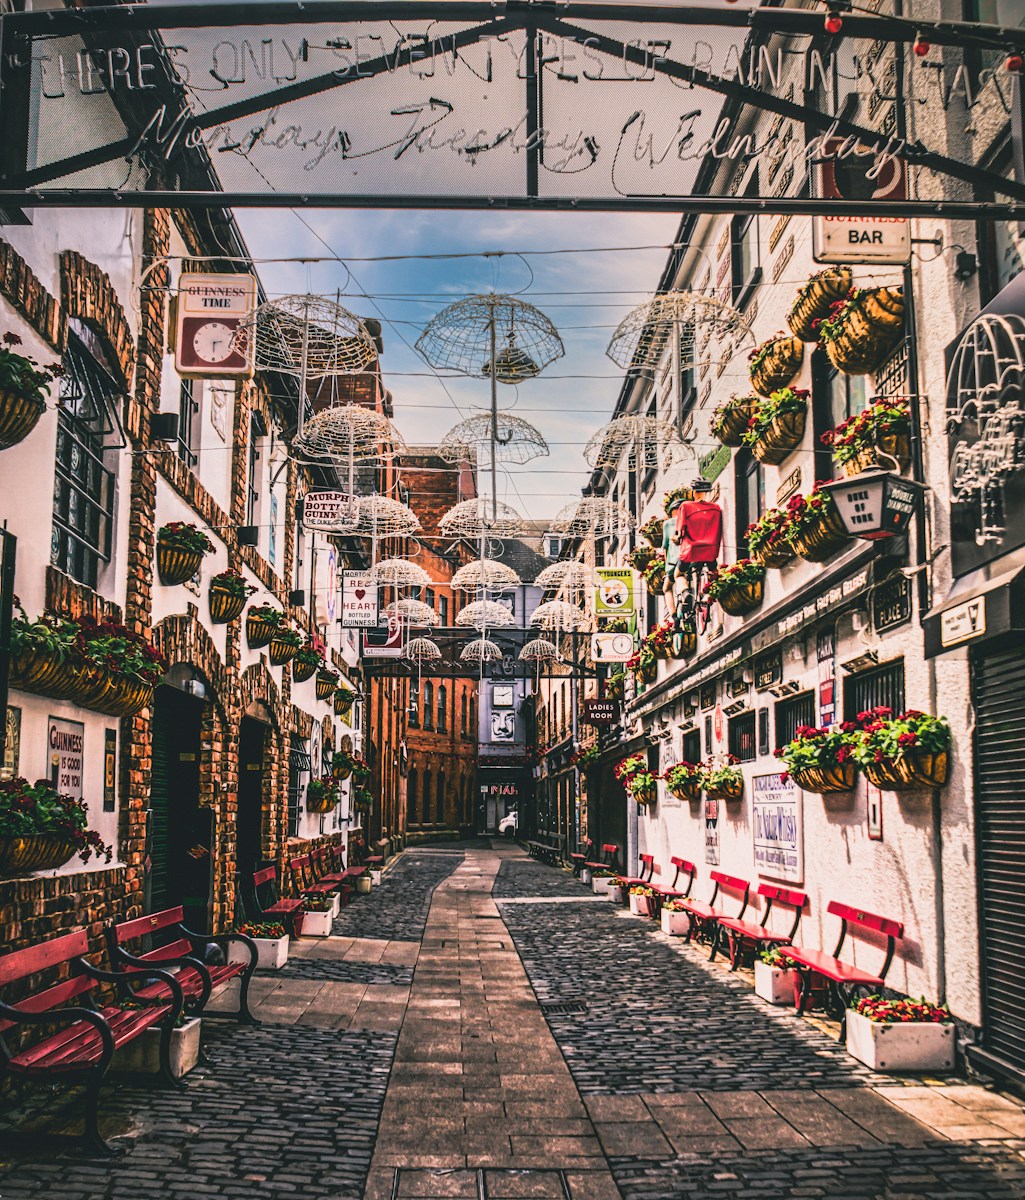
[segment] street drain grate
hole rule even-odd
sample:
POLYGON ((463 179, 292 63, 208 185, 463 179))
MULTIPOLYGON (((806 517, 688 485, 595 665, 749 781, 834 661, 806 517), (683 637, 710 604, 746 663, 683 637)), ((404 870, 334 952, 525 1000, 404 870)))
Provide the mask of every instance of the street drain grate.
POLYGON ((499 1197, 519 1195, 557 1200, 572 1200, 565 1171, 559 1169, 513 1168, 462 1169, 456 1168, 395 1168, 391 1194, 393 1200, 403 1200, 407 1197, 421 1197, 439 1200, 443 1197, 458 1197, 464 1200, 495 1200, 499 1197))
POLYGON ((568 1015, 573 1014, 581 1014, 587 1011, 587 1006, 586 1002, 580 1001, 574 1002, 551 1003, 539 1005, 544 1016, 568 1015))

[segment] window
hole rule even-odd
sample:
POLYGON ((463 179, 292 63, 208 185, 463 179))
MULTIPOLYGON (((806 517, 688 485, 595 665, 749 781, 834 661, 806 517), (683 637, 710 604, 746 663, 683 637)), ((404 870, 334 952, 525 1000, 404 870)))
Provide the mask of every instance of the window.
POLYGON ((446 595, 439 598, 439 613, 440 625, 447 628, 449 620, 449 599, 446 595))
POLYGON ((407 711, 408 725, 412 727, 419 727, 419 713, 420 693, 416 695, 411 694, 407 711))
POLYGON ((863 410, 869 402, 870 390, 867 376, 853 376, 840 373, 832 365, 824 352, 815 351, 812 358, 812 416, 814 432, 814 462, 815 480, 830 480, 837 474, 830 449, 821 442, 822 435, 863 410))
POLYGON ((694 729, 684 733, 682 740, 682 757, 685 762, 696 764, 701 761, 701 742, 699 730, 694 729))
POLYGON ((51 561, 58 569, 92 588, 97 588, 100 564, 110 562, 115 484, 114 475, 104 464, 104 435, 116 429, 112 408, 123 391, 107 368, 94 336, 87 346, 85 327, 78 326, 84 337, 76 332, 77 322, 71 322, 64 359, 56 444, 51 561))
POLYGON ((747 556, 747 544, 746 531, 749 525, 757 521, 764 512, 766 504, 764 473, 759 462, 755 459, 748 448, 744 447, 737 453, 735 461, 736 483, 736 533, 737 559, 747 556))
POLYGON ((439 772, 437 779, 437 787, 435 809, 435 823, 440 824, 444 823, 444 806, 445 786, 446 778, 444 772, 439 772))
POLYGON ((844 720, 855 720, 858 713, 878 707, 888 707, 897 715, 905 710, 905 687, 903 658, 847 677, 843 683, 844 720))
POLYGON ((776 746, 781 747, 794 739, 798 726, 817 726, 815 696, 813 690, 781 700, 775 704, 775 722, 776 746))
POLYGON ((468 731, 467 726, 468 713, 467 706, 467 694, 463 690, 460 695, 460 733, 465 737, 468 731))
POLYGON ((742 762, 753 761, 756 757, 756 714, 751 711, 729 720, 728 727, 728 745, 730 753, 742 762))
POLYGON ((471 694, 469 702, 469 725, 471 738, 475 739, 477 735, 476 710, 476 700, 475 696, 471 694))
POLYGON ((758 755, 763 757, 768 755, 770 751, 769 728, 769 708, 762 708, 758 710, 757 718, 758 724, 758 755))
POLYGON ((251 415, 250 428, 247 480, 246 515, 246 524, 251 525, 258 524, 260 488, 258 478, 260 455, 260 440, 264 427, 262 419, 255 413, 251 415))
POLYGON ((198 423, 197 419, 199 404, 195 397, 196 380, 182 378, 179 396, 179 419, 177 443, 176 447, 178 456, 190 469, 195 467, 198 460, 195 440, 198 434, 198 423))
POLYGON ((424 771, 423 776, 421 818, 420 823, 427 824, 430 819, 430 802, 433 777, 431 771, 424 771))
POLYGON ((426 604, 434 610, 436 599, 434 590, 430 588, 425 588, 423 595, 423 599, 426 604))
MULTIPOLYGON (((730 221, 731 290, 733 306, 742 308, 748 302, 761 278, 760 259, 757 218, 752 214, 739 214, 730 221)), ((748 187, 746 195, 757 194, 754 187, 748 187)))
POLYGON ((437 729, 440 731, 447 731, 447 721, 448 717, 447 706, 447 689, 444 684, 440 684, 438 688, 437 721, 437 729))
POLYGON ((434 723, 434 683, 428 680, 424 685, 423 693, 424 699, 424 709, 422 723, 424 729, 433 730, 435 726, 434 723))
POLYGON ((407 779, 407 820, 409 825, 419 825, 417 802, 418 798, 419 773, 415 768, 410 770, 407 779))
POLYGON ((312 768, 312 764, 306 739, 291 737, 289 742, 288 795, 288 828, 290 837, 299 836, 299 804, 304 788, 304 778, 308 778, 312 768))

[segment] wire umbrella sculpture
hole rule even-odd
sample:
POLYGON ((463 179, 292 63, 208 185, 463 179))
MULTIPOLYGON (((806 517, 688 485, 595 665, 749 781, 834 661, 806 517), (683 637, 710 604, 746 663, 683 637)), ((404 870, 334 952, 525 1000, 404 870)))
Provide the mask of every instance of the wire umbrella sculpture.
POLYGON ((504 604, 485 599, 469 603, 462 608, 455 618, 455 625, 463 627, 474 627, 483 633, 489 628, 509 627, 515 624, 515 616, 504 604))
POLYGON ((417 668, 417 695, 421 693, 423 665, 435 663, 442 659, 442 653, 439 646, 432 639, 425 637, 418 637, 410 640, 407 644, 404 651, 404 657, 415 664, 417 668))
POLYGON ((673 358, 674 377, 678 380, 683 366, 698 365, 699 341, 709 345, 717 345, 728 339, 741 340, 748 338, 754 340, 750 322, 739 310, 712 297, 688 291, 670 291, 656 296, 632 309, 615 330, 606 351, 607 356, 622 369, 644 370, 657 368, 668 346, 673 358))
POLYGON ((389 603, 382 611, 382 615, 388 618, 394 618, 405 621, 409 627, 431 627, 438 623, 437 614, 431 606, 419 600, 412 598, 401 598, 389 603))
POLYGON ((482 664, 502 659, 503 651, 499 645, 485 637, 481 637, 470 642, 464 647, 460 655, 461 660, 465 662, 482 664))
POLYGON ((551 563, 539 572, 534 581, 535 586, 548 590, 564 588, 573 591, 587 589, 593 582, 593 570, 584 563, 567 560, 551 563))
POLYGON ((461 537, 481 541, 489 536, 502 537, 514 537, 522 533, 525 527, 524 519, 510 506, 502 502, 491 504, 483 498, 473 498, 458 503, 446 512, 439 523, 439 529, 444 537, 461 537))
POLYGON ((357 463, 378 459, 400 451, 404 444, 398 430, 387 417, 363 406, 346 404, 329 407, 315 413, 307 419, 293 441, 293 445, 300 453, 316 459, 327 459, 337 466, 345 468, 348 484, 348 494, 351 498, 355 492, 355 471, 357 463))
POLYGON ((617 467, 626 451, 634 451, 637 460, 647 466, 658 465, 652 459, 660 450, 667 449, 679 456, 685 449, 674 424, 661 418, 648 415, 619 417, 601 427, 592 435, 584 449, 585 460, 593 467, 617 467))
POLYGON ((418 565, 405 559, 393 558, 383 560, 373 565, 370 572, 371 582, 377 586, 414 587, 424 587, 432 581, 427 571, 418 565))
POLYGON ((529 623, 546 631, 565 632, 574 630, 586 619, 586 615, 579 609, 573 605, 561 600, 543 602, 530 614, 529 623))
POLYGON ((611 496, 587 496, 571 503, 559 511, 549 524, 548 532, 559 536, 583 538, 594 538, 615 536, 627 528, 631 520, 630 515, 624 507, 614 502, 611 496))
POLYGON ((541 433, 531 424, 522 418, 506 412, 499 412, 494 419, 490 414, 482 413, 471 416, 449 430, 439 445, 438 452, 446 461, 455 463, 470 460, 489 467, 492 450, 499 460, 521 465, 550 453, 548 445, 541 433))
POLYGON ((415 513, 406 505, 389 497, 375 494, 356 498, 357 521, 352 533, 374 537, 385 537, 415 534, 421 532, 421 524, 415 513))
POLYGON ((468 563, 458 569, 452 577, 451 584, 454 589, 470 590, 481 589, 497 593, 515 588, 521 584, 521 578, 511 567, 497 560, 483 558, 468 563))

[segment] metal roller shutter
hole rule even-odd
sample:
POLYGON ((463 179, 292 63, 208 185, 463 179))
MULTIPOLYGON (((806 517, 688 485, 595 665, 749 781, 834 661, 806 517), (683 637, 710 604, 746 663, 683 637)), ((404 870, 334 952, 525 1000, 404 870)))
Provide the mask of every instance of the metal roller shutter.
POLYGON ((149 911, 158 911, 167 906, 168 897, 170 842, 170 736, 169 723, 158 702, 152 728, 152 766, 149 807, 148 840, 151 867, 149 881, 149 911))
POLYGON ((1011 1066, 1025 1072, 1025 973, 1020 966, 1025 958, 1025 783, 1022 770, 1025 753, 1025 647, 1010 647, 976 652, 973 663, 973 696, 976 713, 976 809, 978 826, 980 919, 984 1005, 984 1047, 1011 1066))

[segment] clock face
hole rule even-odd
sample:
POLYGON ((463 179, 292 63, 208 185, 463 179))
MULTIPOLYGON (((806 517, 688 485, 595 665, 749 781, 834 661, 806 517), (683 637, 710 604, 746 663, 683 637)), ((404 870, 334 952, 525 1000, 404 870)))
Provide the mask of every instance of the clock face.
POLYGON ((223 362, 233 354, 233 341, 235 330, 219 321, 212 321, 200 325, 193 336, 193 349, 197 357, 204 362, 214 364, 223 362))

